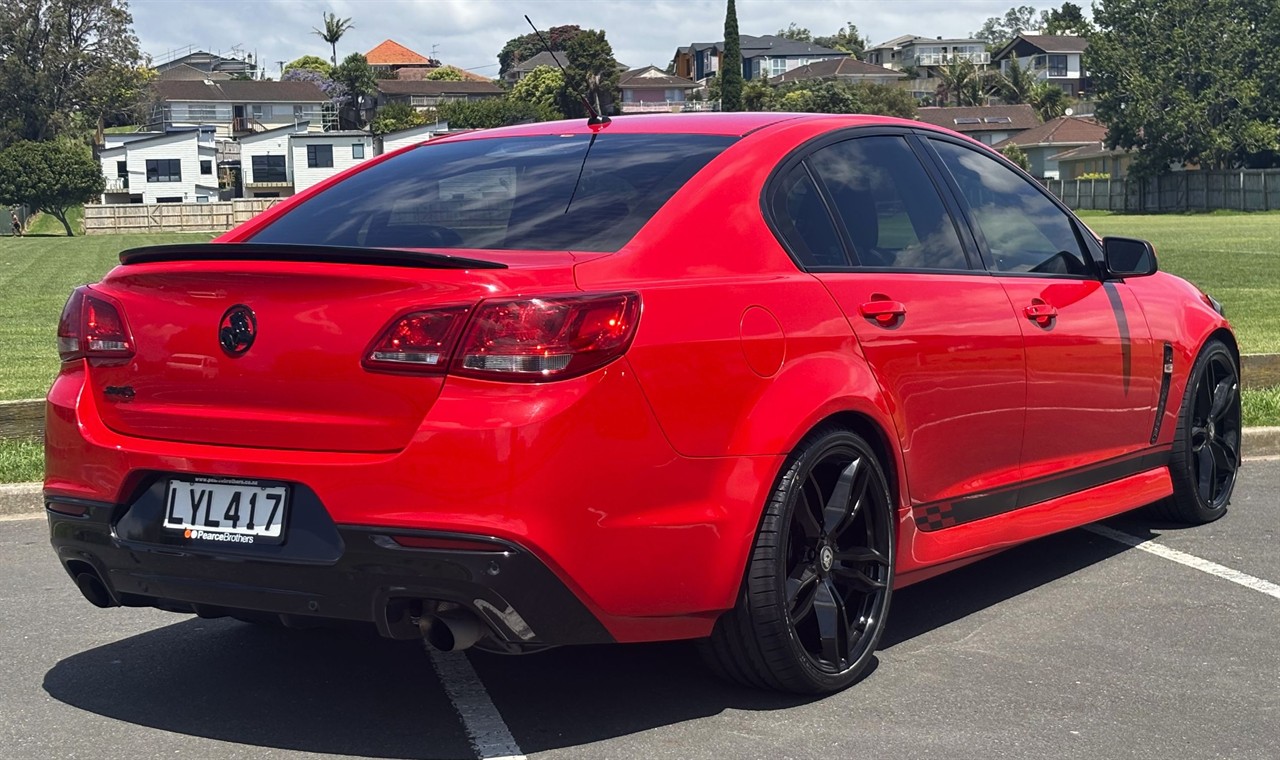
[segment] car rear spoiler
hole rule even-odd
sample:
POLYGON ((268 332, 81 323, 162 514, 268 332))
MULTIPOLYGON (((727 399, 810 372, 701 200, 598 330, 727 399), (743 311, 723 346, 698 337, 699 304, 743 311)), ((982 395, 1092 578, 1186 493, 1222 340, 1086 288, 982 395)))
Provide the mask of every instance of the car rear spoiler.
POLYGON ((120 262, 125 265, 175 261, 234 261, 239 260, 305 262, 322 262, 443 269, 505 269, 508 265, 498 262, 453 256, 439 253, 406 249, 287 244, 243 243, 203 243, 162 245, 133 248, 122 251, 119 256, 120 262))

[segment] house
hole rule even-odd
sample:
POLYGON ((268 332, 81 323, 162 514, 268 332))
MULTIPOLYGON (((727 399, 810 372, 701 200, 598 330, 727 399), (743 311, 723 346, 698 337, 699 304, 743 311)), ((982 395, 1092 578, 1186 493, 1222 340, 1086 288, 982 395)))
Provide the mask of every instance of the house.
POLYGON ((994 145, 1010 138, 1041 126, 1042 122, 1030 104, 972 107, 924 107, 917 110, 917 120, 956 131, 987 145, 994 145))
POLYGON ((683 109, 687 96, 699 87, 697 83, 689 79, 668 74, 658 67, 650 65, 623 73, 619 79, 619 89, 621 93, 620 113, 633 113, 662 112, 679 111, 683 109))
POLYGON ((943 67, 959 62, 967 61, 979 67, 986 67, 992 60, 984 40, 968 38, 931 38, 914 35, 904 35, 868 48, 864 53, 863 61, 898 71, 904 71, 915 75, 905 84, 917 100, 932 99, 936 93, 939 74, 943 67))
POLYGON ((380 105, 401 102, 419 109, 431 108, 443 102, 477 100, 502 97, 505 90, 490 82, 435 80, 377 80, 378 100, 380 105))
POLYGON ((375 155, 379 155, 424 142, 434 137, 449 132, 448 122, 433 122, 428 124, 388 133, 374 137, 375 155))
POLYGON ((1070 97, 1078 97, 1090 90, 1089 81, 1082 67, 1082 56, 1088 45, 1087 39, 1076 36, 1027 35, 1023 33, 994 53, 992 60, 999 65, 1002 72, 1007 72, 1011 61, 1017 60, 1020 66, 1033 71, 1037 79, 1057 85, 1070 97))
POLYGON ((287 197, 294 194, 292 156, 290 139, 294 134, 307 132, 310 123, 303 122, 247 135, 240 138, 240 169, 242 184, 242 196, 247 198, 278 197, 287 197))
POLYGON ((290 155, 287 165, 292 167, 292 188, 294 193, 298 193, 373 156, 373 139, 371 134, 361 131, 332 131, 322 133, 306 132, 290 133, 289 138, 290 155))
MULTIPOLYGON (((740 47, 744 79, 768 78, 780 76, 796 68, 827 59, 848 57, 847 53, 826 48, 813 43, 792 40, 774 35, 753 36, 740 34, 740 47)), ((697 43, 677 49, 672 62, 672 69, 677 76, 703 83, 718 71, 723 62, 724 42, 711 43, 697 43)))
POLYGON ((1105 141, 1108 129, 1092 117, 1076 116, 1064 116, 1045 122, 1039 126, 1016 135, 993 145, 997 150, 1012 144, 1018 145, 1027 156, 1030 166, 1030 173, 1035 177, 1053 179, 1059 179, 1059 169, 1056 156, 1068 150, 1105 141))
POLYGON ((441 65, 439 61, 422 55, 392 40, 387 39, 366 53, 365 57, 370 66, 379 67, 398 74, 401 70, 428 70, 436 68, 441 65))
POLYGON ((1057 163, 1059 179, 1074 180, 1088 174, 1103 174, 1112 179, 1123 179, 1127 175, 1133 156, 1130 151, 1118 148, 1107 148, 1106 143, 1101 141, 1082 146, 1051 156, 1051 160, 1057 163))
POLYGON ((219 200, 219 183, 216 171, 217 149, 213 126, 173 130, 166 133, 135 133, 128 135, 108 135, 114 139, 99 151, 99 158, 107 187, 101 198, 102 204, 208 202, 219 200))
POLYGON ((258 69, 251 56, 247 56, 248 60, 213 53, 188 47, 184 49, 185 54, 169 57, 154 65, 153 69, 157 74, 157 79, 162 81, 173 79, 193 79, 228 80, 238 76, 252 79, 257 77, 258 69))
POLYGON ((908 78, 906 74, 888 68, 867 63, 851 57, 842 57, 823 60, 798 67, 770 80, 770 84, 778 85, 806 81, 818 81, 865 82, 881 85, 892 85, 908 78))
POLYGON ((156 81, 153 85, 156 102, 147 125, 149 129, 167 132, 175 128, 214 125, 218 137, 229 137, 274 129, 304 121, 310 122, 312 130, 319 131, 333 121, 328 97, 314 84, 307 82, 183 80, 156 81))
POLYGON ((559 68, 556 61, 557 58, 562 66, 568 62, 566 51, 554 51, 554 58, 552 53, 544 51, 509 67, 503 75, 503 81, 508 85, 513 85, 533 70, 541 66, 549 66, 555 68, 559 68))

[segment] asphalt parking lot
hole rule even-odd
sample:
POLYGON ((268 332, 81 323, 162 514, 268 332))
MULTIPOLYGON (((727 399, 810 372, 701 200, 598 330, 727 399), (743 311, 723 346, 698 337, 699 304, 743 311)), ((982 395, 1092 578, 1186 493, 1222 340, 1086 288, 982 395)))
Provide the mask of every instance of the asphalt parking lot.
POLYGON ((1087 529, 1051 536, 897 594, 876 668, 862 683, 843 693, 817 701, 738 689, 713 681, 686 644, 570 648, 517 659, 478 654, 428 657, 417 644, 384 641, 364 631, 292 631, 143 610, 98 610, 82 600, 49 551, 43 517, 0 518, 0 758, 293 758, 297 757, 454 758, 513 756, 560 758, 1266 758, 1280 758, 1280 557, 1280 460, 1247 461, 1229 515, 1212 525, 1181 530, 1135 515, 1106 522, 1105 527, 1174 551, 1162 556, 1087 529))

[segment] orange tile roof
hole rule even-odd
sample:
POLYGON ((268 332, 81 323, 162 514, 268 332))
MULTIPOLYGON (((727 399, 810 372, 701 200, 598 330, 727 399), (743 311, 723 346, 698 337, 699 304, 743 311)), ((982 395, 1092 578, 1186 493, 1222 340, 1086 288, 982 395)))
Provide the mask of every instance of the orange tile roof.
POLYGON ((425 66, 430 64, 429 59, 389 39, 376 46, 366 54, 367 61, 371 65, 391 66, 396 65, 418 65, 425 66))

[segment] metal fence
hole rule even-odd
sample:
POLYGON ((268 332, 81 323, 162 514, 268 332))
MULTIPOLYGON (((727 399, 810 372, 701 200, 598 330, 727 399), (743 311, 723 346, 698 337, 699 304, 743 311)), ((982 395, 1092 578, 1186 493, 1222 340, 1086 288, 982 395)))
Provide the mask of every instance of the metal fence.
POLYGON ((1266 211, 1280 209, 1280 169, 1261 170, 1207 171, 1193 171, 1177 172, 1144 179, 1044 180, 1046 187, 1073 209, 1093 209, 1123 212, 1169 212, 1226 209, 1249 211, 1266 211))
POLYGON ((277 198, 258 198, 206 203, 126 204, 112 205, 85 205, 84 223, 86 234, 106 234, 160 232, 222 232, 248 220, 281 200, 277 198))

